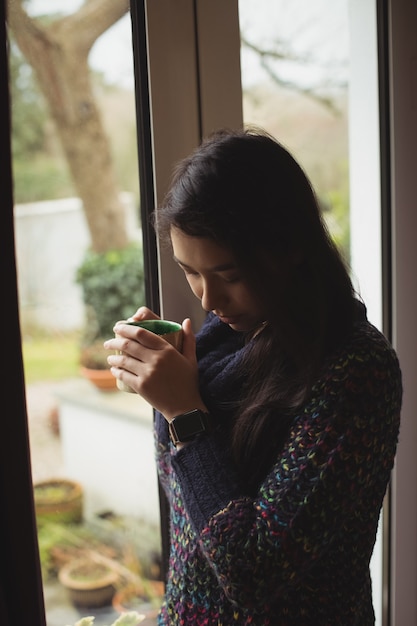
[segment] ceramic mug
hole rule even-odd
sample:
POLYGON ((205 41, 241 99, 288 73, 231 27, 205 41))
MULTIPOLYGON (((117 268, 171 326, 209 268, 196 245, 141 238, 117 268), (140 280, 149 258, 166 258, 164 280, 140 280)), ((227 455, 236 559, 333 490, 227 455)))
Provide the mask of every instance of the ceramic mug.
MULTIPOLYGON (((167 320, 155 319, 150 320, 140 320, 142 321, 130 320, 126 321, 125 323, 143 328, 152 332, 160 336, 169 343, 174 346, 180 353, 182 349, 182 342, 183 338, 182 331, 182 327, 179 323, 167 320)), ((121 380, 117 379, 116 381, 118 389, 124 391, 132 393, 136 393, 135 390, 121 380)))

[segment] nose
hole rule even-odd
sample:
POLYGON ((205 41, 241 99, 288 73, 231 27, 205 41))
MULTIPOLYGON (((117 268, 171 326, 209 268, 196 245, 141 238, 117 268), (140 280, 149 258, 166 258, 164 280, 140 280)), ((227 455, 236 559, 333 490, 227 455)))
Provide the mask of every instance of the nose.
POLYGON ((226 295, 217 281, 214 279, 212 280, 208 279, 202 281, 201 286, 201 292, 199 295, 201 302, 202 308, 207 311, 211 311, 215 309, 222 310, 222 306, 226 299, 226 295))

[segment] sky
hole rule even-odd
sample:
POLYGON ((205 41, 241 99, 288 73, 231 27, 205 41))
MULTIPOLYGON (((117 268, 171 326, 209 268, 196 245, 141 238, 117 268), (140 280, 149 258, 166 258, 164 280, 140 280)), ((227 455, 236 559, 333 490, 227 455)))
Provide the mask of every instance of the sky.
MULTIPOLYGON (((348 0, 239 0, 240 30, 248 40, 262 45, 264 49, 275 48, 274 43, 278 40, 284 41, 283 51, 292 52, 316 61, 314 73, 311 64, 307 66, 303 63, 280 62, 280 75, 289 80, 297 80, 307 86, 325 76, 333 76, 336 72, 340 76, 342 62, 346 64, 346 73, 349 51, 348 22, 348 0)), ((249 85, 266 75, 260 67, 259 56, 243 47, 241 56, 243 83, 249 85)))
MULTIPOLYGON (((285 36, 288 45, 299 54, 313 55, 318 62, 313 74, 311 67, 304 64, 288 63, 280 65, 280 71, 283 76, 292 80, 296 79, 305 84, 318 80, 324 75, 330 75, 336 71, 340 77, 341 67, 340 61, 348 58, 348 33, 347 22, 348 0, 239 0, 240 27, 250 41, 272 47, 276 39, 285 36), (325 63, 326 67, 320 70, 320 62, 325 63)), ((102 72, 108 82, 115 83, 128 88, 133 88, 133 67, 130 16, 127 14, 97 40, 90 54, 90 63, 93 68, 102 72)), ((74 12, 83 4, 83 0, 29 0, 28 9, 32 16, 57 11, 64 13, 74 12)), ((242 49, 242 79, 244 88, 250 86, 266 76, 259 63, 259 58, 251 51, 242 49)))

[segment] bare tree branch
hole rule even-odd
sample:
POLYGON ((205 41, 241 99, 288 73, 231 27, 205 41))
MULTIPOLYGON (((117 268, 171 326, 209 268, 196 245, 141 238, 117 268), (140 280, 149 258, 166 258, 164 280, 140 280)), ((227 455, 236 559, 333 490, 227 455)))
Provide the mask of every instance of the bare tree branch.
POLYGON ((82 45, 85 53, 89 51, 95 42, 105 31, 122 17, 129 11, 129 0, 86 0, 79 10, 54 22, 53 28, 62 30, 68 38, 75 39, 78 46, 82 45))
POLYGON ((276 61, 291 62, 306 66, 315 66, 324 65, 314 59, 311 54, 305 55, 295 52, 287 45, 282 41, 275 41, 275 48, 264 48, 251 42, 241 33, 241 44, 256 54, 259 58, 260 64, 272 81, 279 86, 302 94, 310 98, 324 106, 334 113, 339 113, 339 109, 335 102, 334 98, 323 93, 336 88, 340 89, 346 87, 346 81, 334 80, 319 83, 313 86, 303 86, 298 82, 285 79, 280 76, 276 69, 270 65, 276 61))

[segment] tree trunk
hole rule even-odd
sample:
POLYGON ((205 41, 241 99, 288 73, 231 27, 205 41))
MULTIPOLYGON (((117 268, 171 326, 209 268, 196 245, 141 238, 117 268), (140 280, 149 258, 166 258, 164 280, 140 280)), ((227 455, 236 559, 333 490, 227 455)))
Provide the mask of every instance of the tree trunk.
POLYGON ((22 6, 22 0, 8 0, 8 22, 18 46, 35 73, 56 125, 77 192, 82 201, 91 237, 92 248, 98 252, 124 247, 128 241, 124 207, 120 200, 120 193, 115 176, 110 146, 94 96, 88 62, 88 55, 95 40, 129 10, 129 0, 89 0, 74 14, 55 20, 46 26, 28 16, 22 6))

